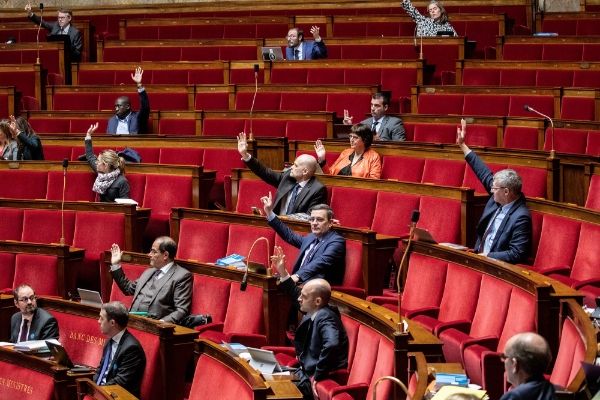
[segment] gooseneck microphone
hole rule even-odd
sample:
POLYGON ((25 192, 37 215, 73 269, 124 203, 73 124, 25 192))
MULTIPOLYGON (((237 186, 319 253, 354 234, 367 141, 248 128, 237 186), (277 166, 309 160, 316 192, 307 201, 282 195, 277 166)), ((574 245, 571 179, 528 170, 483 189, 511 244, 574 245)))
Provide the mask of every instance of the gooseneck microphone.
POLYGON ((400 281, 403 274, 402 273, 406 259, 412 240, 412 239, 416 225, 419 220, 420 216, 420 211, 416 210, 413 210, 411 216, 410 232, 409 233, 408 242, 403 254, 403 256, 398 269, 397 283, 398 293, 398 313, 401 318, 401 298, 402 296, 400 292, 400 281))
POLYGON ((68 159, 64 158, 62 163, 63 171, 63 189, 62 193, 61 216, 61 234, 60 245, 63 246, 65 245, 64 222, 64 205, 65 199, 66 181, 66 177, 68 165, 68 159))
MULTIPOLYGON (((249 269, 250 256, 255 245, 257 243, 262 240, 266 241, 267 245, 267 262, 266 266, 268 271, 268 269, 270 264, 270 260, 269 241, 265 237, 261 237, 257 239, 256 239, 252 245, 246 259, 246 270, 242 279, 240 286, 240 291, 245 291, 247 287, 247 280, 249 269)), ((267 272, 267 276, 270 276, 269 272, 267 272)))
POLYGON ((414 31, 413 38, 414 36, 414 51, 420 53, 419 58, 421 61, 423 58, 423 37, 421 34, 420 39, 420 47, 418 46, 417 41, 417 33, 418 25, 416 25, 414 31))
POLYGON ((37 35, 36 39, 37 47, 37 55, 36 64, 40 64, 39 49, 39 33, 42 25, 43 19, 43 12, 44 4, 42 3, 39 4, 40 12, 40 23, 38 27, 37 35))
POLYGON ((254 63, 255 88, 255 90, 251 107, 250 114, 250 128, 249 139, 253 139, 252 121, 252 117, 253 109, 258 89, 257 84, 258 79, 259 65, 254 63))
POLYGON ((529 112, 533 112, 541 116, 550 121, 551 125, 552 134, 551 141, 551 147, 550 158, 555 158, 554 139, 554 126, 552 118, 538 111, 527 105, 526 106, 525 104, 524 109, 529 112))

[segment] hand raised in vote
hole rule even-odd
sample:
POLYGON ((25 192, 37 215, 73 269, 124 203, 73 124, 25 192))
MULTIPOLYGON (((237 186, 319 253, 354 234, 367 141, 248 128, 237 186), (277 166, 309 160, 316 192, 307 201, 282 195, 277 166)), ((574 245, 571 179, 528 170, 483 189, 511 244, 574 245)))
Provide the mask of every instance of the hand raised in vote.
POLYGON ((27 11, 29 17, 30 16, 33 14, 31 9, 31 5, 29 1, 28 3, 25 7, 25 11, 27 11))
POLYGON ((86 140, 91 140, 91 136, 97 129, 99 125, 98 123, 91 125, 87 132, 85 139, 86 140))
POLYGON ((289 275, 285 267, 286 263, 285 258, 285 256, 281 247, 277 246, 275 246, 274 250, 274 254, 275 255, 271 256, 271 261, 273 265, 281 277, 283 278, 289 275))
POLYGON ((10 118, 9 124, 9 128, 11 132, 13 139, 16 139, 18 135, 19 132, 18 131, 15 117, 12 115, 10 115, 9 120, 10 118))
POLYGON ((141 85, 142 81, 143 72, 145 72, 140 68, 142 67, 138 67, 135 72, 135 74, 131 74, 132 79, 137 85, 141 85))
POLYGON ((266 215, 269 216, 273 211, 273 203, 272 194, 270 191, 268 196, 264 196, 260 199, 263 203, 263 207, 266 215))
POLYGON ((122 255, 120 248, 117 244, 113 244, 111 247, 111 265, 116 265, 121 263, 122 255))
POLYGON ((457 143, 459 146, 465 144, 466 128, 466 121, 463 117, 463 119, 461 119, 461 128, 457 128, 457 143))
POLYGON ((319 32, 320 28, 317 26, 312 26, 311 30, 310 31, 313 36, 314 39, 316 40, 320 38, 319 32))
POLYGON ((247 140, 246 135, 243 131, 237 136, 238 142, 238 151, 242 157, 242 158, 246 158, 248 153, 247 152, 247 140))
POLYGON ((321 162, 325 160, 326 152, 325 148, 321 141, 322 140, 317 140, 314 147, 316 152, 318 161, 321 162))

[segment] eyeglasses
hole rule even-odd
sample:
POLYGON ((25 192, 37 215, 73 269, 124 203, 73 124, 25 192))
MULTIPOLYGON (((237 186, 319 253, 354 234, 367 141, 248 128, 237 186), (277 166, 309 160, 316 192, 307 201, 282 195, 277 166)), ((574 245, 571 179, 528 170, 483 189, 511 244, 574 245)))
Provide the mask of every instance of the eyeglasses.
POLYGON ((356 135, 349 135, 349 139, 352 140, 357 140, 361 139, 361 137, 356 135))
POLYGON ((33 295, 29 297, 24 297, 18 300, 18 301, 23 303, 27 303, 28 301, 33 302, 36 300, 36 296, 34 295, 33 295))
POLYGON ((498 190, 508 188, 506 187, 496 187, 492 186, 490 189, 490 191, 496 191, 498 190))
POLYGON ((165 253, 158 250, 152 249, 151 249, 149 253, 149 254, 153 255, 165 253))

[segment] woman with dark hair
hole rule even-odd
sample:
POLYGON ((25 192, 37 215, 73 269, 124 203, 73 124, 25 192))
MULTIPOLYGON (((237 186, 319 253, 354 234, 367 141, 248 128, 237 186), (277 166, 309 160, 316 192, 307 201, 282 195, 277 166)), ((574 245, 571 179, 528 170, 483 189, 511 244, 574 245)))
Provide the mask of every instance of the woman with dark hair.
POLYGON ((420 14, 418 10, 412 5, 410 0, 403 0, 401 4, 402 8, 410 15, 417 25, 417 36, 436 36, 439 31, 448 32, 453 32, 454 36, 458 36, 456 32, 449 22, 447 14, 442 4, 435 0, 431 0, 427 8, 427 11, 430 17, 426 17, 420 14))
POLYGON ((318 161, 324 173, 332 175, 338 175, 358 177, 379 179, 381 175, 381 160, 378 154, 370 148, 373 141, 374 134, 369 126, 362 124, 356 124, 352 126, 349 136, 350 142, 350 149, 344 150, 339 157, 331 167, 327 165, 326 158, 326 151, 324 146, 320 140, 316 140, 315 149, 317 155, 318 161))
POLYGON ((17 160, 44 160, 43 150, 40 138, 39 137, 24 118, 20 117, 15 119, 14 116, 10 116, 11 124, 11 129, 13 136, 17 141, 18 147, 17 160))
POLYGON ((2 160, 16 160, 18 151, 17 146, 17 142, 14 140, 9 120, 3 119, 5 120, 0 121, 0 154, 2 160))
POLYGON ((85 138, 86 159, 91 167, 98 175, 94 183, 92 191, 98 193, 100 202, 113 202, 118 198, 129 199, 130 187, 125 175, 125 160, 112 150, 105 150, 101 152, 96 156, 93 151, 91 135, 98 127, 98 123, 90 127, 85 138))

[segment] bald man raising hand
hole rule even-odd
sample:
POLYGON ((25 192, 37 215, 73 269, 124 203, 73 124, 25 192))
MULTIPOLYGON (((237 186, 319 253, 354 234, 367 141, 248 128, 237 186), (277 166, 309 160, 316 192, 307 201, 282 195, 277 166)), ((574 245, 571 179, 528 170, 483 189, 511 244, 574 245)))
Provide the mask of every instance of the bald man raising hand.
POLYGON ((314 205, 327 203, 327 191, 323 184, 318 181, 314 175, 318 166, 317 161, 313 156, 306 154, 297 157, 290 169, 283 172, 276 172, 260 163, 257 159, 251 156, 247 151, 247 141, 245 133, 240 133, 238 137, 238 150, 243 160, 250 169, 265 182, 278 189, 273 202, 274 213, 278 215, 287 215, 295 213, 307 213, 314 205))
POLYGON ((312 399, 316 391, 316 383, 327 378, 330 372, 348 367, 348 353, 349 345, 346 331, 341 321, 340 313, 336 306, 329 305, 331 294, 331 288, 328 282, 319 278, 308 281, 300 290, 292 280, 285 267, 285 256, 281 248, 276 246, 272 261, 280 276, 280 288, 288 297, 296 309, 305 314, 295 332, 294 347, 301 367, 293 373, 301 380, 295 383, 306 399, 312 399))

